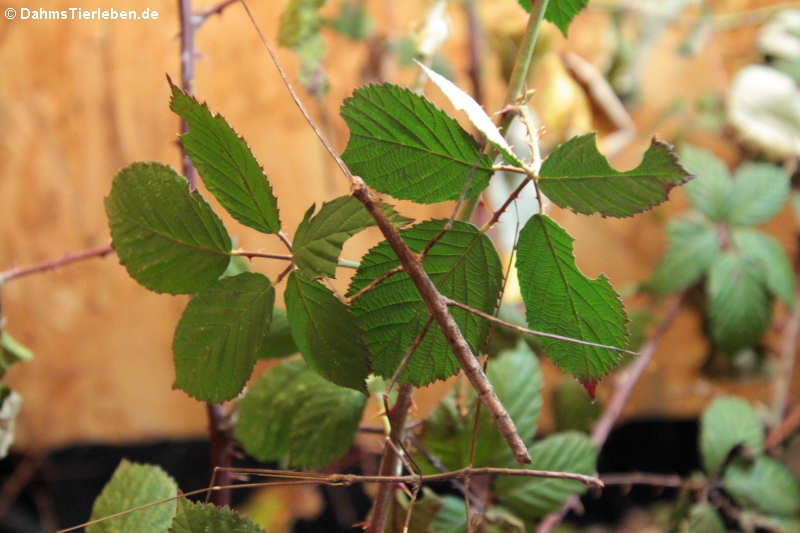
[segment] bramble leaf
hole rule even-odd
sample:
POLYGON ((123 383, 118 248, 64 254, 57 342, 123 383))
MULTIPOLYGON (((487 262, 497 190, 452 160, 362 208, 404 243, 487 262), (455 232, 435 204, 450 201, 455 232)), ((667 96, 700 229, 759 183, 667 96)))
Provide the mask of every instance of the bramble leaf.
POLYGON ((330 381, 339 385, 352 388, 366 393, 365 381, 370 372, 369 354, 361 339, 361 333, 349 308, 343 303, 325 286, 308 278, 296 270, 289 277, 284 295, 288 319, 293 338, 303 357, 311 368, 330 381))
MULTIPOLYGON (((576 494, 583 494, 587 488, 580 482, 571 480, 510 476, 495 478, 493 485, 493 494, 501 505, 512 511, 520 518, 532 521, 560 508, 569 495, 576 494)), ((596 470, 597 449, 585 434, 574 432, 553 434, 537 442, 528 449, 533 463, 537 469, 593 475, 596 470)))
MULTIPOLYGON (((177 483, 158 466, 133 463, 123 459, 94 503, 90 520, 95 520, 145 504, 172 497, 177 496, 177 483)), ((127 533, 135 531, 146 531, 154 533, 166 533, 176 512, 176 501, 170 501, 164 503, 101 522, 87 527, 87 533, 127 533)))
POLYGON ((168 533, 265 533, 262 529, 248 518, 239 515, 228 507, 217 507, 212 504, 205 504, 184 499, 179 499, 177 505, 177 512, 168 533))
POLYGON ((647 286, 657 292, 664 293, 680 291, 689 287, 698 281, 708 270, 716 258, 721 252, 715 228, 707 223, 689 218, 684 218, 671 221, 667 224, 668 249, 665 255, 657 266, 647 286))
POLYGON ((733 353, 741 349, 754 344, 760 340, 770 321, 772 311, 759 266, 741 254, 733 252, 724 252, 713 264, 709 273, 707 287, 708 312, 711 326, 711 335, 715 342, 728 353, 733 353))
MULTIPOLYGON (((524 342, 520 342, 515 349, 504 352, 489 362, 487 369, 487 376, 502 403, 506 408, 524 442, 532 442, 542 405, 541 393, 543 381, 537 358, 524 342)), ((469 462, 473 428, 475 396, 471 391, 468 402, 462 410, 456 406, 455 392, 451 392, 433 411, 425 421, 423 428, 422 441, 427 449, 442 460, 448 468, 455 469, 467 466, 469 462)), ((492 419, 485 409, 481 409, 473 466, 495 466, 516 464, 514 458, 492 419)))
MULTIPOLYGON (((428 320, 429 312, 413 282, 404 271, 390 277, 352 302, 351 307, 370 352, 373 372, 384 377, 391 377, 406 353, 428 320)), ((492 242, 475 227, 467 223, 456 221, 428 252, 423 265, 435 286, 443 295, 490 314, 497 304, 503 272, 492 242)), ((398 379, 401 383, 424 385, 439 379, 444 379, 458 372, 460 367, 440 329, 434 321, 398 379)), ((364 256, 348 290, 348 296, 352 296, 381 275, 399 265, 399 261, 388 243, 384 241, 372 249, 364 256)), ((459 308, 450 308, 451 313, 474 353, 480 349, 488 332, 488 322, 459 308)), ((430 241, 439 234, 446 220, 424 221, 399 233, 413 252, 420 253, 430 241)))
MULTIPOLYGON (((529 326, 533 329, 585 341, 622 348, 627 346, 626 317, 620 298, 603 274, 593 281, 582 274, 575 263, 572 246, 573 238, 546 215, 534 215, 520 232, 516 263, 521 294, 526 307, 526 315, 529 326)), ((550 358, 563 370, 582 380, 594 380, 602 377, 619 363, 619 353, 614 350, 583 345, 540 337, 539 342, 550 358)))
POLYGON ((726 528, 719 514, 711 504, 707 503, 694 504, 689 512, 686 528, 681 530, 687 533, 726 533, 726 528))
POLYGON ((695 208, 713 221, 719 221, 724 220, 728 213, 728 205, 730 194, 733 184, 729 171, 725 163, 706 150, 689 145, 683 145, 679 151, 681 164, 697 177, 686 185, 685 189, 690 201, 695 208))
POLYGON ((262 359, 274 359, 283 358, 299 352, 299 351, 292 337, 286 312, 282 309, 275 307, 273 311, 269 335, 267 338, 264 348, 259 356, 262 359))
POLYGON ((775 460, 765 456, 761 456, 751 462, 740 460, 735 462, 726 469, 723 481, 723 485, 726 491, 731 494, 738 504, 746 508, 753 508, 764 513, 785 516, 796 516, 800 511, 800 485, 792 472, 782 464, 775 460))
POLYGON ((750 405, 746 400, 733 396, 722 396, 714 399, 711 403, 703 412, 700 425, 699 446, 704 468, 709 474, 716 474, 723 465, 731 451, 737 446, 743 446, 749 454, 756 455, 763 451, 764 429, 750 405))
POLYGON ((156 163, 134 163, 121 171, 115 176, 110 194, 105 200, 105 207, 109 222, 113 246, 121 263, 136 281, 152 291, 179 294, 196 293, 220 277, 228 266, 231 241, 221 221, 197 192, 189 192, 186 180, 168 166, 156 163))
POLYGON ((301 358, 286 360, 272 368, 253 383, 239 403, 239 418, 235 430, 235 437, 249 454, 262 462, 279 460, 288 454, 290 465, 306 468, 318 468, 324 466, 345 452, 353 442, 367 398, 362 393, 330 383, 308 367, 301 358))
MULTIPOLYGON (((314 205, 307 211, 296 232, 292 247, 292 252, 295 264, 309 275, 334 277, 338 259, 345 241, 362 230, 375 224, 374 220, 358 199, 350 195, 337 198, 323 204, 319 212, 314 215, 314 205)), ((382 203, 383 210, 395 224, 402 226, 408 224, 411 220, 397 214, 391 206, 382 203)))
POLYGON ((508 163, 521 167, 523 166, 497 127, 481 106, 469 95, 445 77, 420 62, 415 60, 418 66, 445 95, 456 110, 461 110, 465 112, 472 123, 485 137, 490 144, 499 152, 508 163))
POLYGON ((460 196, 466 182, 472 177, 466 197, 473 198, 485 188, 492 173, 492 161, 482 154, 476 140, 456 122, 426 99, 406 89, 390 84, 368 86, 358 89, 343 104, 340 111, 350 130, 350 138, 342 157, 353 173, 361 176, 371 187, 395 197, 427 204, 456 199, 460 196))
POLYGON ((267 349, 275 296, 274 288, 264 275, 252 273, 243 273, 236 276, 219 280, 194 296, 187 306, 175 330, 173 343, 176 377, 173 387, 182 389, 196 399, 207 402, 219 402, 229 400, 238 395, 251 375, 255 363, 267 349))
POLYGON ((735 225, 752 226, 768 220, 778 213, 788 198, 790 181, 790 175, 781 168, 771 164, 747 162, 738 167, 735 174, 728 204, 728 222, 735 225))
POLYGON ((183 147, 209 190, 226 210, 240 223, 266 233, 276 233, 281 229, 277 202, 267 177, 244 140, 232 129, 221 115, 213 115, 206 104, 201 104, 170 81, 172 96, 170 108, 189 125, 189 132, 180 136, 183 147))
MULTIPOLYGON (((544 15, 547 20, 555 24, 566 37, 569 25, 574 17, 587 5, 589 0, 550 0, 544 15)), ((518 0, 519 4, 528 12, 531 12, 532 0, 518 0)))
POLYGON ((622 172, 617 171, 610 166, 607 159, 596 149, 596 134, 592 133, 573 138, 555 149, 545 161, 541 168, 539 184, 545 194, 556 204, 584 214, 599 213, 605 216, 625 217, 642 212, 666 200, 670 190, 675 186, 686 183, 693 177, 679 163, 670 145, 654 140, 644 155, 642 162, 633 170, 622 172))
POLYGON ((732 239, 737 248, 743 256, 759 264, 763 273, 763 278, 768 290, 783 301, 790 308, 794 306, 796 294, 796 280, 791 263, 780 244, 770 235, 754 230, 739 228, 732 231, 732 239))

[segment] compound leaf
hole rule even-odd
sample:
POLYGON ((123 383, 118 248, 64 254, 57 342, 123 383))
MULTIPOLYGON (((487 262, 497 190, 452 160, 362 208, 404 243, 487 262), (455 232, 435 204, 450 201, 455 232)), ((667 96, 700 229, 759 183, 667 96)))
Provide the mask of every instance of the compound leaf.
POLYGON ((213 115, 206 104, 201 104, 170 81, 172 93, 171 109, 189 124, 189 132, 181 136, 181 142, 187 154, 198 171, 208 189, 234 218, 245 225, 266 233, 276 233, 281 229, 277 202, 267 178, 245 141, 232 129, 221 115, 213 115))
POLYGON ((667 228, 668 247, 665 255, 656 268, 648 285, 653 291, 664 293, 680 291, 689 287, 698 281, 708 271, 715 259, 721 252, 715 228, 707 223, 689 218, 683 218, 668 222, 667 228))
MULTIPOLYGON (((582 274, 575 263, 570 235, 547 216, 535 215, 526 224, 519 236, 516 264, 522 298, 525 304, 527 321, 532 329, 613 347, 625 348, 627 344, 626 317, 620 298, 604 275, 592 280, 582 274)), ((620 362, 617 350, 582 345, 554 339, 541 338, 537 339, 545 351, 560 368, 582 380, 597 380, 607 373, 620 362)))
POLYGON ((692 177, 679 163, 670 145, 653 139, 639 166, 630 171, 620 172, 612 168, 605 157, 597 150, 595 133, 575 137, 556 148, 542 165, 539 182, 544 193, 556 204, 583 214, 599 213, 605 216, 626 217, 646 210, 666 200, 669 192, 673 187, 688 182, 692 177))
MULTIPOLYGON (((374 220, 357 198, 347 195, 323 204, 319 212, 314 216, 314 205, 307 211, 296 232, 292 247, 292 252, 295 264, 311 276, 323 276, 334 277, 338 259, 345 241, 362 230, 375 224, 374 220)), ((383 203, 382 208, 394 223, 400 226, 408 224, 410 220, 398 215, 391 206, 383 203)))
POLYGON ((728 220, 731 224, 750 226, 758 224, 767 220, 777 214, 787 200, 789 193, 790 177, 788 173, 781 168, 772 164, 747 162, 739 166, 735 174, 728 204, 728 220))
POLYGON ((695 208, 713 221, 720 221, 725 219, 728 213, 730 193, 733 185, 729 171, 725 163, 706 150, 689 145, 683 145, 679 151, 681 164, 697 177, 686 185, 685 189, 690 201, 695 208))
POLYGON ((205 504, 184 499, 179 499, 177 506, 177 512, 168 533, 265 533, 262 529, 248 518, 239 515, 227 507, 217 507, 212 504, 205 504))
POLYGON ((728 353, 734 353, 741 349, 754 344, 760 340, 771 319, 771 305, 764 285, 762 272, 758 265, 740 253, 732 252, 724 252, 713 264, 709 273, 707 289, 708 312, 710 321, 712 339, 728 353))
POLYGON ((305 468, 318 468, 324 466, 347 450, 353 442, 366 400, 365 396, 357 391, 332 384, 310 369, 302 359, 289 359, 272 368, 251 385, 239 404, 239 418, 235 431, 235 436, 249 454, 263 462, 280 460, 289 453, 289 464, 305 468))
MULTIPOLYGON (((428 310, 413 282, 404 271, 392 276, 354 300, 351 306, 370 352, 373 372, 385 377, 391 377, 411 345, 424 328, 429 316, 428 310)), ((491 241, 475 227, 468 223, 456 221, 428 252, 422 266, 443 295, 490 314, 497 304, 502 278, 500 261, 491 241)), ((433 322, 400 376, 399 381, 420 386, 454 375, 460 368, 437 324, 433 322)), ((348 295, 352 296, 384 273, 398 266, 399 261, 387 242, 382 242, 364 256, 348 290, 348 295)), ((451 313, 474 353, 480 349, 488 332, 488 322, 459 308, 450 308, 451 313)), ((446 220, 424 221, 400 233, 407 245, 418 254, 440 233, 446 220)))
POLYGON ((760 454, 763 449, 763 435, 764 429, 750 405, 747 401, 741 398, 732 396, 726 396, 715 398, 702 414, 700 427, 699 446, 703 464, 707 472, 715 475, 723 465, 731 451, 738 446, 743 446, 749 454, 754 455, 760 454))
POLYGON ((113 246, 121 263, 136 281, 153 291, 180 294, 196 293, 221 276, 228 266, 231 241, 221 221, 197 192, 189 192, 186 180, 168 166, 156 163, 135 163, 121 170, 114 178, 110 195, 104 200, 111 233, 113 246))
POLYGON ((308 365, 328 380, 339 385, 352 388, 366 393, 365 379, 370 372, 369 353, 361 340, 361 334, 350 310, 325 286, 308 278, 296 270, 289 276, 284 296, 292 337, 308 365))
MULTIPOLYGON (((90 520, 95 520, 145 504, 172 497, 177 496, 177 483, 158 466, 133 463, 123 459, 94 503, 90 520)), ((175 500, 164 503, 101 522, 87 527, 87 533, 126 533, 136 531, 146 531, 156 533, 166 533, 176 512, 175 500)))
MULTIPOLYGON (((586 488, 581 482, 570 480, 511 476, 501 477, 494 479, 494 495, 502 506, 512 511, 521 519, 533 521, 560 508, 569 495, 585 493, 586 488)), ((593 475, 596 470, 597 449, 585 434, 574 432, 567 432, 552 435, 535 443, 529 450, 533 465, 538 469, 593 475)))
POLYGON ((251 375, 255 363, 267 349, 275 296, 274 288, 264 275, 252 273, 243 273, 233 277, 221 279, 197 294, 188 304, 176 328, 173 340, 173 349, 176 373, 175 388, 180 388, 196 399, 207 402, 219 402, 232 399, 240 392, 251 375))
POLYGON ((472 198, 485 188, 492 171, 492 161, 483 154, 475 139, 456 122, 426 99, 406 89, 390 84, 362 87, 343 103, 340 111, 350 130, 350 138, 342 157, 353 173, 361 176, 369 186, 395 197, 427 204, 458 199, 467 181, 471 179, 466 196, 472 198))
POLYGON ((800 510, 800 485, 792 472, 782 464, 763 455, 751 462, 740 460, 735 462, 726 469, 723 480, 723 485, 726 491, 742 506, 746 508, 753 508, 764 513, 795 517, 800 510))
POLYGON ((737 248, 743 256, 757 263, 762 270, 767 288, 770 292, 779 298, 789 307, 794 307, 796 292, 796 280, 791 263, 780 244, 770 235, 754 230, 741 228, 733 231, 733 241, 737 248))

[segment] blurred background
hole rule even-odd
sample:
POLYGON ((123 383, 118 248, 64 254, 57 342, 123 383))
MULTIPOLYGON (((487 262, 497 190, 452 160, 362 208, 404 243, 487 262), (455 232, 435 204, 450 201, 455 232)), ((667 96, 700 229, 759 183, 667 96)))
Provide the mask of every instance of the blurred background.
MULTIPOLYGON (((1 464, 0 511, 7 512, 23 494, 43 531, 86 518, 91 500, 122 455, 157 462, 159 456, 203 485, 207 477, 206 406, 173 389, 172 333, 188 298, 157 295, 136 284, 111 254, 2 285, 3 326, 34 353, 33 360, 12 367, 4 381, 24 399, 16 421, 12 456, 1 464), (85 478, 89 501, 66 503, 51 493, 76 490, 85 478)), ((164 74, 180 80, 180 25, 177 1, 131 0, 114 8, 158 11, 158 20, 122 21, 0 20, 0 271, 105 244, 110 240, 103 204, 115 172, 133 161, 162 161, 179 169, 178 120, 169 110, 169 88, 164 74)), ((546 150, 580 132, 599 131, 600 146, 617 169, 633 168, 653 138, 705 147, 732 167, 757 155, 785 165, 800 157, 799 94, 788 95, 782 138, 763 139, 734 121, 732 88, 738 74, 749 65, 766 65, 780 53, 764 45, 763 28, 786 8, 800 9, 800 3, 761 0, 657 1, 594 0, 573 22, 566 40, 554 25, 545 24, 527 87, 535 90, 530 104, 545 127, 541 145, 546 150)), ((508 71, 527 18, 515 0, 451 1, 329 0, 322 10, 324 55, 279 47, 279 56, 314 116, 340 151, 347 143, 347 129, 337 109, 356 86, 381 80, 413 85, 418 78, 409 58, 426 53, 430 63, 494 112, 502 107, 508 71)), ((346 184, 291 101, 240 4, 209 15, 196 34, 195 95, 226 119, 248 142, 270 178, 289 235, 309 206, 348 192, 346 184)), ((773 323, 759 348, 721 365, 705 336, 702 315, 688 305, 681 311, 634 391, 622 419, 649 428, 621 442, 657 446, 641 435, 658 435, 652 424, 674 424, 668 433, 684 445, 696 437, 691 423, 714 394, 725 391, 744 396, 769 410, 775 396, 775 361, 790 311, 776 303, 773 323)), ((553 206, 551 213, 575 238, 576 261, 588 276, 606 273, 644 328, 656 321, 664 304, 636 289, 650 277, 666 247, 665 222, 690 206, 682 191, 674 190, 667 204, 628 220, 578 216, 553 206)), ((795 265, 798 255, 798 224, 789 205, 761 228, 776 238, 795 265)), ((249 5, 271 43, 275 43, 284 0, 252 0, 249 5)), ((324 507, 319 491, 268 500, 292 515, 312 517, 324 507), (309 504, 296 510, 289 502, 309 504)), ((242 248, 281 253, 281 243, 222 217, 242 248)), ((569 378, 543 360, 546 386, 542 433, 554 427, 552 389, 569 378)), ((379 239, 372 229, 349 240, 342 257, 356 259, 379 239)), ((452 203, 423 208, 400 202, 401 212, 417 219, 450 215, 452 203)), ((415 396, 421 417, 452 384, 437 383, 415 396)), ((68 10, 70 2, 45 0, 35 6, 11 0, 1 7, 68 10)), ((250 266, 274 279, 284 265, 261 260, 250 266)), ((798 75, 800 41, 796 19, 794 57, 778 57, 798 75)), ((613 378, 597 388, 600 406, 613 387, 613 378)), ((0 518, 0 529, 25 532, 9 518, 0 518)), ((219 6, 209 0, 194 0, 197 13, 219 6)), ((800 392, 800 372, 789 383, 792 398, 800 392)), ((452 110, 433 89, 429 97, 452 114, 452 110)), ((365 449, 376 449, 376 443, 364 438, 365 449)), ((83 8, 111 8, 101 2, 83 8)))

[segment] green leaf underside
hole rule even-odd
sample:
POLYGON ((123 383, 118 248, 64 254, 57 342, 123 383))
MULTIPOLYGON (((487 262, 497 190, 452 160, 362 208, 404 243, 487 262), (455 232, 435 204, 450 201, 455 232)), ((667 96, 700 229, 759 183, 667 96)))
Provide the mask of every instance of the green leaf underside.
POLYGON ((787 201, 789 193, 790 177, 788 173, 781 168, 771 164, 747 162, 741 165, 736 171, 729 200, 728 213, 728 220, 731 224, 749 226, 759 224, 775 216, 787 201))
POLYGON ((330 381, 339 385, 352 388, 366 393, 365 381, 370 372, 369 353, 361 340, 361 334, 351 311, 325 286, 304 276, 296 270, 289 277, 284 295, 288 319, 293 338, 303 357, 311 368, 330 381))
POLYGON ((743 460, 737 461, 726 468, 723 483, 724 488, 734 499, 738 504, 746 508, 753 508, 763 513, 795 517, 800 511, 800 485, 792 472, 782 464, 765 456, 760 456, 752 462, 743 460))
MULTIPOLYGON (((604 276, 592 280, 583 275, 576 266, 572 246, 573 238, 547 216, 534 215, 520 233, 516 262, 521 294, 527 310, 526 315, 529 326, 533 329, 595 343, 623 348, 627 346, 626 316, 619 296, 604 276)), ((582 380, 600 379, 619 363, 619 353, 613 350, 582 345, 546 338, 539 338, 542 348, 560 368, 582 380)))
POLYGON ((173 342, 173 349, 176 372, 175 388, 180 388, 196 399, 207 402, 220 402, 232 399, 240 392, 251 375, 255 362, 261 357, 267 346, 275 296, 275 291, 270 282, 264 275, 252 273, 243 273, 236 276, 219 280, 196 295, 188 304, 175 331, 173 342))
POLYGON ((221 221, 197 192, 189 192, 186 180, 169 167, 158 163, 134 163, 115 175, 110 195, 105 199, 105 207, 109 222, 113 246, 121 263, 136 281, 152 291, 179 294, 196 293, 220 277, 228 266, 231 241, 221 221))
MULTIPOLYGON (((413 282, 404 271, 390 277, 355 300, 351 307, 370 352, 373 372, 384 377, 391 377, 409 348, 422 330, 429 317, 429 312, 413 282)), ((422 266, 443 295, 490 314, 497 304, 502 278, 500 261, 490 240, 471 224, 456 221, 428 252, 422 266)), ((400 376, 398 381, 421 386, 457 373, 460 368, 437 324, 433 322, 400 376)), ((397 257, 386 242, 381 242, 364 256, 348 290, 348 295, 352 296, 379 276, 399 265, 397 257)), ((488 332, 488 322, 454 306, 450 311, 473 352, 477 352, 482 346, 488 332)), ((439 234, 446 221, 434 220, 423 222, 399 233, 413 252, 421 252, 429 241, 439 234)))
MULTIPOLYGON (((133 463, 123 459, 111 478, 95 501, 92 509, 91 520, 95 520, 145 504, 172 497, 177 496, 177 483, 158 466, 133 463)), ((176 511, 176 501, 170 501, 92 525, 86 528, 87 533, 128 533, 136 531, 159 533, 167 533, 176 511)))
POLYGON ((744 257, 758 264, 761 269, 764 281, 768 290, 783 301, 789 307, 793 307, 795 303, 796 291, 796 280, 791 263, 780 244, 770 235, 754 230, 739 228, 732 232, 733 241, 736 247, 744 257))
POLYGON ((698 282, 711 266, 716 258, 721 252, 715 228, 705 222, 686 218, 670 221, 667 226, 668 249, 666 253, 656 268, 648 285, 651 289, 661 293, 676 292, 683 290, 698 282))
MULTIPOLYGON (((589 0, 550 0, 544 15, 545 19, 555 24, 566 37, 569 25, 575 16, 587 5, 589 0)), ((531 12, 532 0, 518 0, 519 3, 527 12, 531 12)))
POLYGON ((273 313, 269 335, 267 339, 266 344, 259 357, 263 359, 277 359, 286 357, 299 352, 299 351, 292 337, 287 316, 285 310, 275 307, 273 313))
POLYGON ((685 530, 680 530, 688 533, 725 533, 725 526, 719 514, 711 504, 705 503, 695 505, 691 508, 685 530))
POLYGON ((379 191, 399 198, 426 204, 458 199, 471 174, 472 178, 467 194, 468 199, 474 197, 484 189, 492 172, 492 161, 482 153, 474 138, 455 121, 424 98, 406 89, 390 84, 362 87, 343 103, 340 111, 350 130, 350 138, 342 157, 353 173, 361 176, 367 184, 379 191))
POLYGON ((0 378, 2 378, 11 366, 17 362, 27 361, 33 358, 33 354, 29 349, 18 342, 5 330, 0 333, 0 378))
POLYGON ((729 171, 725 163, 706 150, 688 145, 683 145, 679 151, 681 164, 697 177, 685 186, 685 191, 694 207, 713 221, 721 221, 727 216, 729 195, 733 185, 729 171))
POLYGON ((692 177, 679 163, 670 145, 654 140, 644 155, 642 162, 633 170, 622 172, 614 170, 596 147, 596 135, 593 133, 573 138, 555 149, 541 167, 539 183, 543 191, 555 204, 583 214, 599 213, 605 216, 626 217, 646 210, 666 200, 669 192, 673 187, 688 182, 692 177))
POLYGON ((737 446, 743 446, 748 454, 756 455, 761 453, 763 449, 763 427, 749 403, 742 398, 731 396, 715 398, 702 414, 700 427, 699 446, 704 467, 709 474, 716 474, 723 465, 730 452, 737 446))
POLYGON ((253 383, 239 403, 239 416, 234 435, 249 454, 263 462, 281 460, 288 454, 290 465, 306 468, 318 468, 326 465, 344 453, 354 440, 366 401, 366 396, 359 392, 332 384, 310 369, 302 359, 290 359, 274 367, 253 383))
POLYGON ((725 252, 712 266, 709 273, 707 289, 708 310, 712 337, 717 344, 730 354, 759 342, 770 321, 772 311, 759 266, 737 252, 725 252))
POLYGON ((248 518, 239 515, 228 507, 217 507, 212 504, 206 504, 180 499, 177 505, 177 512, 168 533, 265 533, 262 529, 248 518))
POLYGON ((230 127, 222 116, 212 114, 206 104, 201 104, 170 82, 172 92, 171 109, 189 124, 189 132, 181 136, 181 143, 208 189, 236 220, 247 226, 266 233, 276 233, 281 229, 277 202, 267 178, 245 141, 230 127))
MULTIPOLYGON (((587 488, 580 482, 571 480, 534 478, 511 476, 500 476, 494 479, 493 494, 502 506, 510 510, 525 520, 535 520, 560 508, 569 495, 576 494, 583 494, 587 488)), ((535 443, 529 450, 533 465, 537 469, 593 475, 596 470, 597 451, 589 438, 584 434, 575 432, 567 432, 552 435, 535 443)))
MULTIPOLYGON (((314 205, 307 211, 296 232, 292 247, 292 254, 296 265, 311 276, 323 276, 334 277, 338 259, 345 241, 362 230, 375 224, 374 220, 358 199, 349 195, 337 198, 323 204, 319 212, 314 216, 314 205)), ((382 203, 382 209, 394 223, 400 226, 408 224, 410 220, 398 215, 391 206, 382 203)))
MULTIPOLYGON (((530 443, 533 439, 542 405, 541 393, 543 380, 537 359, 525 343, 519 343, 515 349, 504 352, 488 364, 487 375, 501 402, 506 408, 524 442, 530 443)), ((451 470, 467 466, 469 462, 472 437, 475 395, 470 390, 469 401, 462 410, 457 406, 455 390, 450 392, 425 421, 422 438, 425 447, 438 457, 451 470)), ((511 465, 515 464, 514 458, 492 419, 485 409, 481 409, 473 467, 511 465)), ((424 464, 424 458, 417 458, 424 464)))

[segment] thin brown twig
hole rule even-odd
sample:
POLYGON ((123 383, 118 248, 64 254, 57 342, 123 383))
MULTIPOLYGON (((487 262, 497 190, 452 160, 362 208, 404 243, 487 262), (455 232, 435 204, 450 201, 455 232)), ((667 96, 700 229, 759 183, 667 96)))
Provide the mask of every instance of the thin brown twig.
POLYGON ((197 13, 195 23, 195 29, 197 29, 209 18, 216 15, 221 15, 225 9, 234 4, 238 2, 238 0, 225 0, 214 6, 201 12, 197 13))
POLYGON ((520 183, 499 208, 495 211, 490 219, 481 229, 482 232, 486 232, 497 223, 510 204, 516 200, 521 192, 533 180, 532 176, 528 176, 520 182, 520 183))
POLYGON ((57 259, 46 260, 35 264, 23 267, 16 266, 0 273, 0 284, 29 275, 57 269, 63 266, 73 263, 88 259, 104 257, 114 252, 110 243, 106 245, 77 252, 69 252, 57 259))
MULTIPOLYGON (((800 304, 796 304, 784 331, 775 379, 773 406, 773 416, 778 422, 782 419, 787 406, 787 402, 794 372, 795 361, 800 333, 800 304)), ((800 290, 796 295, 796 301, 800 302, 800 290)))
POLYGON ((402 371, 412 356, 423 340, 428 331, 433 320, 432 316, 429 316, 424 326, 413 342, 400 362, 397 368, 393 374, 383 394, 385 406, 388 402, 388 398, 398 379, 402 371))
POLYGON ((765 449, 769 450, 775 448, 783 442, 797 430, 800 426, 800 403, 793 408, 780 424, 771 430, 766 437, 764 445, 765 449))
POLYGON ((349 302, 353 302, 365 293, 375 288, 375 287, 394 275, 398 273, 403 271, 402 265, 398 265, 398 266, 385 272, 376 278, 371 282, 348 298, 349 302))
MULTIPOLYGON (((194 43, 195 32, 197 28, 191 0, 178 0, 178 8, 181 32, 180 39, 181 89, 187 94, 193 94, 194 73, 196 54, 194 43)), ((179 142, 182 161, 182 172, 189 184, 189 190, 194 191, 197 187, 197 178, 196 171, 188 155, 179 142)), ((182 135, 188 133, 189 127, 185 119, 180 118, 180 131, 182 135)))

